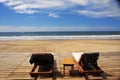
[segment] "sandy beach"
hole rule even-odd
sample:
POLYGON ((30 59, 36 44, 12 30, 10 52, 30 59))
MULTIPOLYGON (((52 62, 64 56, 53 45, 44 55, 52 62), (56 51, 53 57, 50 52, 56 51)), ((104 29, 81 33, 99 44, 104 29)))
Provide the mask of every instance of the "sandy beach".
MULTIPOLYGON (((55 72, 53 73, 57 73, 52 78, 54 80, 60 79, 59 80, 81 80, 87 80, 85 77, 78 74, 74 74, 76 75, 73 77, 70 76, 69 72, 70 68, 68 69, 67 67, 66 72, 66 76, 69 78, 60 77, 60 75, 63 75, 63 59, 68 58, 72 58, 72 54, 68 54, 74 52, 101 52, 100 57, 98 61, 99 65, 103 70, 105 72, 104 75, 104 76, 95 77, 90 75, 91 76, 86 76, 90 79, 93 80, 100 79, 98 80, 103 80, 104 78, 108 80, 119 80, 120 78, 120 59, 119 61, 120 53, 120 40, 42 40, 38 41, 32 40, 23 40, 21 41, 0 41, 0 62, 1 60, 0 66, 1 64, 0 71, 0 80, 34 80, 34 78, 29 75, 30 70, 31 72, 32 66, 29 62, 29 59, 32 53, 47 52, 53 52, 56 62, 57 67, 55 72), (58 74, 59 73, 61 74, 58 74)), ((75 64, 74 68, 76 72, 78 69, 78 68, 75 64)), ((44 79, 51 80, 51 77, 49 78, 45 77, 44 79)), ((40 80, 44 78, 38 77, 38 80, 40 80)))
POLYGON ((22 41, 0 41, 0 52, 5 52, 9 53, 14 52, 27 52, 31 53, 46 52, 120 52, 120 40, 38 40, 40 41, 32 40, 34 41, 30 40, 26 40, 22 41))

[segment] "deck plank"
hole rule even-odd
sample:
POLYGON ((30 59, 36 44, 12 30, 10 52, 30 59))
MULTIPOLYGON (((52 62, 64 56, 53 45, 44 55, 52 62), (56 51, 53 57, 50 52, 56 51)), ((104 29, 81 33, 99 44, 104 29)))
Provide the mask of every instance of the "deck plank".
MULTIPOLYGON (((0 80, 33 80, 35 79, 30 77, 32 76, 29 75, 30 70, 31 70, 33 65, 29 64, 29 60, 31 55, 31 53, 0 53, 0 80)), ((100 57, 98 61, 99 66, 102 68, 105 73, 103 74, 105 78, 108 78, 105 80, 120 80, 120 52, 109 52, 111 53, 105 52, 107 53, 100 53, 100 57)), ((61 76, 63 75, 63 69, 62 60, 65 58, 72 57, 71 53, 54 53, 55 61, 55 67, 54 71, 56 72, 54 77, 56 78, 53 80, 72 80, 70 79, 79 80, 77 79, 81 80, 85 80, 86 79, 82 76, 78 74, 78 72, 75 73, 79 75, 74 76, 70 76, 69 72, 70 70, 70 68, 68 67, 65 72, 66 72, 66 76, 65 77, 61 76)), ((98 80, 96 79, 102 80, 102 78, 101 77, 97 77, 91 76, 93 77, 89 76, 91 77, 87 76, 91 79, 94 79, 98 80)), ((46 80, 51 80, 51 77, 48 77, 44 78, 40 76, 39 78, 38 76, 38 80, 41 80, 42 78, 46 80)), ((78 69, 76 65, 75 66, 75 71, 79 70, 78 69)))

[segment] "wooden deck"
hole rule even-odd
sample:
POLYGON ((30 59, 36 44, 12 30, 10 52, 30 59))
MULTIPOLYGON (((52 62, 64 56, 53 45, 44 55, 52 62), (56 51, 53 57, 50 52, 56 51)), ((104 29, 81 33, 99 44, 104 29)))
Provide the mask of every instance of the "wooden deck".
MULTIPOLYGON (((55 73, 53 77, 49 76, 40 76, 36 79, 39 80, 74 80, 72 79, 77 80, 86 80, 88 78, 92 80, 120 80, 120 52, 112 52, 108 53, 100 53, 100 57, 99 58, 98 63, 103 70, 104 70, 104 74, 101 76, 97 76, 97 77, 90 75, 87 76, 87 78, 82 75, 79 74, 78 70, 76 65, 75 64, 74 71, 74 76, 68 73, 72 72, 70 71, 70 67, 67 67, 65 72, 65 77, 63 77, 63 69, 62 60, 65 58, 71 58, 72 56, 72 54, 70 53, 54 53, 55 61, 54 69, 54 73, 55 73)), ((0 53, 0 80, 33 80, 35 79, 30 77, 29 73, 31 70, 33 65, 30 65, 29 63, 29 59, 31 55, 31 53, 0 53)))

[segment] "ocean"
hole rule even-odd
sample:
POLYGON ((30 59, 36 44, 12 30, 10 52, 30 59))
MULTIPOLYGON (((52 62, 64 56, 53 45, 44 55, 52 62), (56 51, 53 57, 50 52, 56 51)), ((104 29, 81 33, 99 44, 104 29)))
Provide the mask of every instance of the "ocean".
POLYGON ((0 41, 13 40, 62 40, 77 39, 120 39, 120 31, 65 31, 61 32, 0 32, 0 41))

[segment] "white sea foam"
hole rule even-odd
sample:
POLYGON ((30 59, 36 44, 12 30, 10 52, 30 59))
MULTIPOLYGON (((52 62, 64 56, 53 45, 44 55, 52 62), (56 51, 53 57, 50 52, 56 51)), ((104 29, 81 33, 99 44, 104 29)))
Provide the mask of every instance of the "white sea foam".
POLYGON ((15 40, 65 40, 74 39, 72 40, 77 39, 120 39, 120 35, 79 35, 77 36, 0 36, 0 41, 4 41, 15 40))

